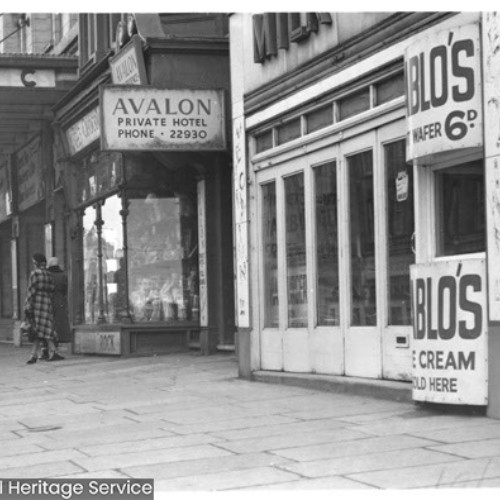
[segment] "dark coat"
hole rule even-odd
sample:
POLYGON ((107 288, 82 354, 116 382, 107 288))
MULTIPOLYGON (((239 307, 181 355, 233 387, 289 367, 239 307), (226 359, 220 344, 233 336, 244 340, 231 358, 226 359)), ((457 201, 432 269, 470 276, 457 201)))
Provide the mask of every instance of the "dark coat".
POLYGON ((55 287, 50 273, 43 267, 38 267, 31 272, 29 277, 27 294, 24 307, 26 316, 35 327, 38 338, 54 339, 54 319, 52 298, 55 287))
POLYGON ((60 342, 66 342, 71 341, 71 331, 69 322, 68 307, 67 303, 68 281, 66 274, 57 266, 53 266, 48 268, 53 280, 55 288, 53 296, 53 304, 55 320, 55 327, 57 338, 60 342))

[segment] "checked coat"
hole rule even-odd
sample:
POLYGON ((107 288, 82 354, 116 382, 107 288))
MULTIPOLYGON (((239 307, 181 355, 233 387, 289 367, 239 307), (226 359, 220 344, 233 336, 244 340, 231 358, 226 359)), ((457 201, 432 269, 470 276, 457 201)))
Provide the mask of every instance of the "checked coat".
POLYGON ((43 267, 38 267, 32 271, 29 277, 27 294, 24 308, 26 316, 35 327, 38 338, 54 339, 54 318, 52 298, 55 287, 50 273, 43 267))

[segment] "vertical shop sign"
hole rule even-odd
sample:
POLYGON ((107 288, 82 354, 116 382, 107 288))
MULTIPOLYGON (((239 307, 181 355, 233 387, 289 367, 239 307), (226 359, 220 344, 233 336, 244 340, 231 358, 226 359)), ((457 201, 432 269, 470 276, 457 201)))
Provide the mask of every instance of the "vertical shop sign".
POLYGON ((413 311, 412 372, 414 400, 441 403, 480 405, 487 405, 488 372, 485 266, 485 259, 468 259, 466 260, 428 263, 411 265, 411 280, 413 311))
POLYGON ((141 40, 138 35, 134 35, 129 43, 119 51, 117 55, 110 60, 110 65, 112 80, 113 84, 122 85, 147 85, 147 80, 141 40))
POLYGON ((500 321, 500 12, 483 12, 482 17, 482 40, 484 95, 483 99, 484 113, 484 135, 486 207, 488 272, 488 283, 489 317, 490 321, 500 321))
POLYGON ((408 47, 405 53, 405 72, 407 107, 407 161, 451 150, 482 146, 481 62, 480 57, 479 24, 470 24, 420 37, 408 47))
POLYGON ((244 117, 241 116, 233 120, 233 150, 234 172, 235 234, 236 260, 236 313, 237 325, 241 328, 248 328, 250 325, 249 310, 249 277, 248 254, 248 224, 247 201, 246 164, 244 117))
POLYGON ((198 227, 199 249, 199 292, 200 296, 199 300, 200 316, 200 326, 204 327, 208 327, 208 313, 207 290, 207 263, 206 252, 207 248, 206 237, 206 184, 205 180, 200 180, 197 185, 198 197, 198 227))
POLYGON ((40 201, 45 197, 45 169, 42 163, 41 140, 38 135, 16 154, 16 162, 18 193, 18 207, 20 211, 25 210, 40 201))

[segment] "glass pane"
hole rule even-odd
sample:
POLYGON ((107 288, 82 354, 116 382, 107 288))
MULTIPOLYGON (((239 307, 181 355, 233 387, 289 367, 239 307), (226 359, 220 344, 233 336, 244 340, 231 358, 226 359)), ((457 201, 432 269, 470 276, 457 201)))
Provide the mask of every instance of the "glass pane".
POLYGON ((103 284, 104 292, 103 296, 104 302, 104 315, 106 322, 111 323, 120 322, 126 313, 125 288, 125 272, 123 256, 123 231, 122 218, 120 214, 121 206, 121 200, 116 194, 106 200, 101 210, 102 216, 104 223, 102 227, 102 248, 103 284))
POLYGON ((255 141, 256 153, 260 153, 261 152, 269 149, 273 147, 272 132, 272 130, 269 130, 255 136, 255 141))
POLYGON ((373 174, 372 151, 368 151, 348 157, 350 221, 351 275, 351 326, 365 326, 376 325, 376 301, 374 223, 373 174))
POLYGON ((329 105, 313 111, 307 115, 307 133, 311 133, 315 131, 323 128, 332 124, 333 124, 333 108, 331 103, 329 105))
POLYGON ((276 188, 274 182, 262 186, 262 197, 263 201, 262 212, 262 228, 264 272, 264 327, 279 327, 279 308, 277 278, 277 238, 276 215, 276 188))
POLYGON ((405 164, 405 140, 400 140, 384 147, 385 155, 385 166, 387 174, 387 205, 388 245, 388 325, 411 325, 410 279, 409 274, 409 268, 415 261, 411 246, 411 240, 414 229, 413 172, 413 168, 405 164))
POLYGON ((304 188, 304 177, 302 173, 285 178, 286 223, 287 282, 288 314, 288 327, 307 327, 307 287, 306 264, 305 219, 304 188))
POLYGON ((377 100, 377 104, 379 105, 404 95, 404 78, 403 73, 401 73, 381 82, 376 86, 377 100))
POLYGON ((483 160, 479 160, 443 170, 436 174, 437 180, 437 193, 438 205, 437 212, 440 216, 438 235, 438 255, 453 255, 485 251, 486 244, 485 235, 485 203, 484 170, 483 160))
POLYGON ((197 214, 196 194, 192 193, 168 197, 150 193, 146 195, 130 198, 129 213, 127 227, 128 232, 129 282, 129 297, 131 313, 135 322, 167 322, 193 320, 199 321, 198 252, 197 214))
POLYGON ((85 294, 84 305, 84 313, 85 323, 96 324, 99 312, 98 301, 99 288, 98 271, 98 252, 97 229, 94 223, 96 219, 96 209, 93 207, 86 207, 83 217, 83 255, 84 277, 85 294))
POLYGON ((360 92, 353 94, 342 99, 338 101, 339 112, 339 116, 340 120, 344 120, 350 117, 358 114, 369 109, 370 105, 369 90, 367 89, 360 92))
POLYGON ((336 168, 336 161, 315 168, 314 172, 316 191, 315 207, 316 219, 317 277, 317 325, 339 325, 339 285, 338 252, 337 195, 336 168))
POLYGON ((277 127, 277 143, 282 144, 288 142, 301 136, 301 123, 300 118, 297 118, 277 127))

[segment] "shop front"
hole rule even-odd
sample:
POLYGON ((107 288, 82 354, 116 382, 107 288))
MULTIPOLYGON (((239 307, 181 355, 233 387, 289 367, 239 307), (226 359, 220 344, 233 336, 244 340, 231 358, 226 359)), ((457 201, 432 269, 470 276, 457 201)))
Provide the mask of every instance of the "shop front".
MULTIPOLYGON (((233 135, 235 143, 235 174, 239 163, 247 162, 247 183, 235 178, 236 221, 243 229, 242 242, 247 236, 250 244, 237 246, 238 307, 246 302, 239 299, 249 293, 246 317, 238 308, 240 357, 240 374, 249 377, 254 370, 280 371, 410 381, 412 373, 412 321, 409 267, 414 263, 415 223, 414 168, 406 160, 406 118, 403 55, 409 39, 397 35, 397 26, 408 35, 424 19, 416 15, 341 14, 307 14, 297 19, 293 15, 243 16, 232 19, 235 37, 239 33, 255 33, 255 52, 259 46, 259 23, 289 24, 289 45, 273 52, 251 62, 244 48, 232 61, 241 56, 241 84, 233 72, 233 101, 240 95, 243 117, 233 116, 233 135), (390 38, 395 43, 374 49, 381 40, 390 38), (291 71, 280 74, 284 59, 290 63, 291 71), (302 24, 303 38, 294 40, 299 28, 294 23, 302 24), (250 271, 247 286, 244 280, 245 261, 250 271), (327 61, 338 61, 338 68, 327 69, 327 61), (239 131, 244 123, 246 136, 239 131)), ((438 16, 426 20, 435 25, 438 16)))
POLYGON ((149 36, 147 30, 141 31, 131 22, 131 40, 81 79, 79 85, 57 106, 65 172, 71 197, 69 232, 74 301, 72 311, 75 319, 74 352, 119 355, 138 355, 199 348, 205 353, 214 352, 219 347, 233 346, 234 310, 232 299, 232 262, 231 215, 225 208, 231 201, 231 167, 226 140, 225 90, 228 86, 227 44, 215 35, 210 43, 190 38, 185 45, 177 40, 172 46, 160 35, 149 36), (182 73, 187 57, 195 60, 194 66, 182 73), (181 72, 171 73, 172 66, 178 67, 181 72), (205 75, 201 81, 196 71, 205 75))

